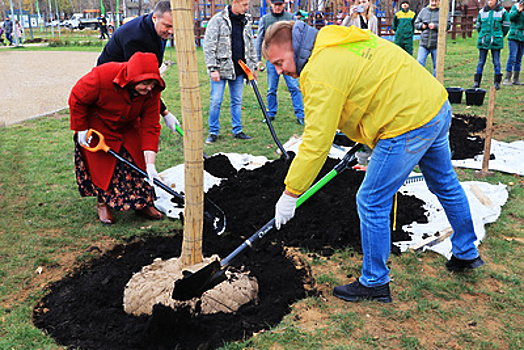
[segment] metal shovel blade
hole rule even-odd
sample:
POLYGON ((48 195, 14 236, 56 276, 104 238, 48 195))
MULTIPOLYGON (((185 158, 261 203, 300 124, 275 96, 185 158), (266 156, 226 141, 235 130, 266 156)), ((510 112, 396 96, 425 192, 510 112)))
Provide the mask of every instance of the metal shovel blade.
MULTIPOLYGON (((200 269, 194 273, 189 273, 179 280, 175 281, 172 296, 173 299, 182 301, 189 300, 196 297, 200 297, 207 290, 212 288, 211 284, 216 273, 220 273, 221 266, 220 261, 216 260, 200 269)), ((224 274, 224 280, 225 278, 225 272, 224 274)))

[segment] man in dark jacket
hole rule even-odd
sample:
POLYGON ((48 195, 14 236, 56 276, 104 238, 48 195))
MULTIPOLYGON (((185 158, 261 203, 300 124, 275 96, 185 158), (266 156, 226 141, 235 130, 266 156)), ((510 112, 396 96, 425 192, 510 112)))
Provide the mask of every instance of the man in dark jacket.
MULTIPOLYGON (((429 5, 421 10, 415 22, 415 29, 420 30, 421 34, 418 53, 417 60, 422 66, 425 66, 428 54, 431 54, 433 65, 433 74, 435 77, 436 71, 437 43, 438 41, 439 15, 439 8, 440 0, 430 0, 429 5)), ((450 18, 448 15, 447 28, 448 30, 450 26, 450 18)))
MULTIPOLYGON (((284 10, 285 3, 284 0, 271 0, 271 12, 262 17, 259 23, 256 46, 259 70, 264 66, 261 60, 261 48, 266 30, 273 24, 279 21, 286 20, 296 20, 294 15, 284 10)), ((271 120, 274 120, 277 113, 278 104, 277 97, 277 91, 279 83, 279 76, 276 72, 275 67, 268 61, 266 62, 267 70, 267 79, 268 83, 267 100, 268 114, 271 120)), ((297 79, 284 75, 284 79, 290 93, 297 121, 299 124, 304 125, 304 109, 299 84, 297 79)))
POLYGON ((5 32, 5 36, 8 41, 9 41, 9 45, 13 45, 12 33, 13 31, 13 23, 7 15, 3 25, 5 32))
MULTIPOLYGON (((152 13, 141 16, 129 22, 117 29, 104 48, 102 53, 97 60, 97 66, 107 62, 127 62, 135 52, 149 52, 155 54, 158 60, 159 68, 162 63, 167 40, 173 33, 173 23, 169 0, 163 0, 157 3, 152 13)), ((169 128, 176 133, 176 126, 180 124, 174 115, 168 111, 162 100, 160 112, 169 128)))

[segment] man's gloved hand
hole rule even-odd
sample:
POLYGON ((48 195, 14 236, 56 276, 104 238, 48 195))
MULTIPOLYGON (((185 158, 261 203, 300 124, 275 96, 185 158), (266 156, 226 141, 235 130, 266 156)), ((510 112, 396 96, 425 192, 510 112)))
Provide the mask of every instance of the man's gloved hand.
POLYGON ((155 177, 156 178, 160 180, 160 178, 156 169, 155 164, 149 163, 151 164, 146 164, 146 168, 148 176, 148 181, 151 186, 153 186, 154 182, 155 177))
POLYGON ((78 131, 77 134, 77 140, 79 144, 83 147, 89 147, 89 141, 91 140, 87 140, 87 136, 88 130, 84 130, 82 131, 78 131))
POLYGON ((176 133, 177 132, 176 128, 177 124, 180 128, 181 126, 181 125, 177 118, 171 113, 169 112, 164 116, 163 117, 166 125, 172 132, 176 133))
POLYGON ((298 197, 294 197, 284 192, 281 196, 276 205, 275 210, 275 226, 277 230, 278 230, 284 225, 292 218, 294 217, 298 197))

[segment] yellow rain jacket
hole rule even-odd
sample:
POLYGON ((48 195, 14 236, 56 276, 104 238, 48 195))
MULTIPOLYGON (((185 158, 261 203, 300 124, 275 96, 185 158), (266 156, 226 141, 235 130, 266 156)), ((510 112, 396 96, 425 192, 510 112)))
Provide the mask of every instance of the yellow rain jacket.
POLYGON ((431 120, 439 111, 448 97, 445 89, 433 76, 412 57, 396 45, 373 34, 355 27, 327 26, 319 30, 311 56, 300 74, 300 87, 303 95, 305 114, 305 126, 302 143, 285 179, 286 190, 298 195, 306 191, 315 179, 327 157, 337 129, 354 141, 365 144, 373 148, 380 139, 392 138, 422 126, 431 120))

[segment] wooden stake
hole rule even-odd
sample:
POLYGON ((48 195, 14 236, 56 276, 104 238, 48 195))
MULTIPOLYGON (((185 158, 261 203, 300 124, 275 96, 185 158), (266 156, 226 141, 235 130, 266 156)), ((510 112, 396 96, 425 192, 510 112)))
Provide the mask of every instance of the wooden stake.
POLYGON ((436 77, 439 82, 444 85, 444 60, 446 48, 447 30, 448 17, 449 9, 449 4, 448 0, 440 0, 439 17, 438 40, 437 54, 436 67, 436 77))
POLYGON ((490 157, 491 141, 493 132, 494 110, 495 106, 496 90, 493 86, 490 89, 488 110, 485 141, 483 157, 482 170, 475 172, 475 177, 479 177, 494 176, 494 173, 489 171, 489 161, 490 157))
POLYGON ((186 266, 194 265, 203 261, 202 249, 203 215, 203 202, 204 198, 203 187, 203 131, 198 69, 195 45, 193 18, 193 2, 189 0, 170 0, 173 18, 173 27, 176 46, 177 62, 179 77, 182 117, 184 128, 185 189, 185 195, 184 232, 181 257, 182 264, 186 266))
POLYGON ((436 244, 441 242, 452 235, 453 231, 451 227, 450 227, 443 230, 437 234, 430 236, 415 244, 409 247, 409 249, 414 251, 417 252, 423 249, 423 247, 428 246, 432 246, 436 244))

